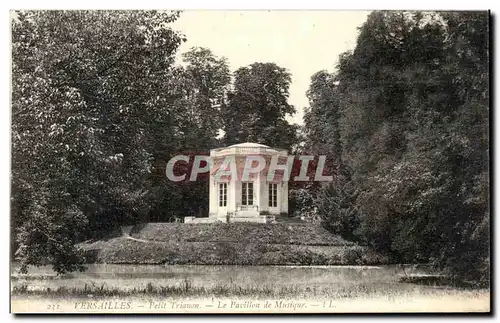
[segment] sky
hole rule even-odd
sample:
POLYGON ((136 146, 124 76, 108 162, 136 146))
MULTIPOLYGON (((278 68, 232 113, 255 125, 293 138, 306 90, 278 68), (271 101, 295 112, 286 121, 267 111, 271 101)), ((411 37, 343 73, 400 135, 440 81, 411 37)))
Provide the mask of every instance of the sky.
POLYGON ((173 29, 181 32, 187 37, 187 41, 180 46, 179 55, 194 47, 207 47, 217 56, 223 56, 227 58, 232 73, 240 67, 256 62, 273 62, 282 67, 286 68, 292 75, 292 82, 290 89, 289 103, 295 106, 297 112, 294 116, 287 118, 289 122, 302 124, 304 107, 308 106, 306 92, 309 87, 311 75, 321 70, 327 70, 333 72, 339 56, 343 52, 353 49, 355 45, 359 27, 363 24, 369 12, 365 11, 184 11, 181 16, 173 25, 173 29))

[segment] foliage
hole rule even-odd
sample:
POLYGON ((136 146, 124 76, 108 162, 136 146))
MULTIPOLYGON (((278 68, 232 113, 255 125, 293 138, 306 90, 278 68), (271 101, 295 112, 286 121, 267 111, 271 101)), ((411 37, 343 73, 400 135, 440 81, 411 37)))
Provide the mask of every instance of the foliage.
POLYGON ((305 109, 304 121, 305 149, 326 155, 337 162, 341 154, 341 149, 339 127, 340 110, 339 103, 339 97, 336 92, 336 81, 333 75, 324 70, 314 74, 311 78, 311 82, 307 96, 311 105, 305 109))
POLYGON ((256 63, 236 71, 234 98, 244 99, 230 101, 231 74, 226 59, 215 56, 209 49, 195 47, 182 55, 182 64, 174 65, 176 51, 184 38, 168 26, 179 17, 177 12, 149 11, 18 11, 12 21, 12 233, 15 237, 12 247, 23 271, 29 266, 50 262, 58 273, 83 269, 84 254, 74 245, 81 241, 107 235, 122 225, 148 221, 171 221, 186 216, 208 215, 208 188, 204 180, 172 182, 165 177, 166 164, 171 157, 181 154, 192 156, 207 153, 209 149, 222 144, 219 132, 229 105, 249 108, 248 113, 266 120, 260 125, 255 118, 232 120, 231 126, 243 127, 248 120, 256 121, 243 139, 261 141, 263 137, 277 139, 269 144, 290 148, 296 130, 283 119, 295 110, 287 103, 290 74, 273 64, 256 63))
POLYGON ((190 155, 190 166, 194 160, 194 155, 206 155, 209 150, 220 145, 217 138, 220 125, 220 107, 225 104, 225 98, 230 82, 230 72, 226 59, 215 56, 208 48, 194 48, 183 54, 183 66, 174 67, 175 73, 168 78, 169 89, 173 94, 172 111, 164 111, 154 122, 156 135, 153 150, 154 157, 151 190, 154 196, 151 209, 148 215, 148 220, 157 222, 170 221, 176 217, 193 216, 208 216, 208 183, 199 176, 197 181, 189 182, 189 173, 186 181, 178 182, 172 182, 165 177, 166 163, 175 155, 190 155))
POLYGON ((336 176, 334 182, 329 183, 321 187, 314 202, 318 209, 317 211, 321 219, 324 226, 329 230, 340 235, 344 238, 351 240, 355 240, 355 233, 359 226, 359 212, 356 203, 358 193, 352 182, 347 180, 342 176, 336 176))
POLYGON ((224 140, 227 145, 243 142, 254 142, 285 149, 291 149, 297 142, 297 126, 289 124, 285 119, 285 115, 291 115, 295 113, 295 108, 288 103, 289 89, 291 81, 291 76, 289 72, 273 63, 254 63, 249 66, 239 68, 234 74, 234 90, 228 94, 228 105, 222 109, 225 135, 224 140))
POLYGON ((319 153, 323 150, 330 152, 340 148, 340 169, 349 169, 349 190, 337 182, 322 189, 321 198, 317 199, 326 226, 337 232, 347 231, 353 238, 391 254, 396 261, 411 262, 428 261, 454 275, 483 280, 488 278, 489 249, 488 128, 488 18, 486 12, 423 13, 419 12, 373 12, 361 28, 355 49, 340 56, 336 73, 319 72, 313 77, 309 94, 311 105, 306 117, 306 130, 308 145, 319 153), (357 223, 351 227, 341 219, 351 219, 357 223), (340 208, 347 198, 349 207, 340 208), (354 213, 343 216, 341 210, 354 213))
POLYGON ((300 215, 304 211, 313 208, 313 197, 307 189, 295 189, 289 191, 289 212, 295 214, 300 215))
POLYGON ((151 144, 157 134, 153 120, 157 115, 165 115, 172 100, 165 80, 172 72, 173 54, 183 39, 167 26, 179 14, 153 11, 20 11, 12 21, 12 215, 19 245, 15 256, 23 263, 23 270, 30 264, 40 264, 43 259, 48 259, 59 273, 81 268, 82 255, 74 246, 75 242, 144 216, 148 210, 149 193, 147 180, 152 159, 151 144))

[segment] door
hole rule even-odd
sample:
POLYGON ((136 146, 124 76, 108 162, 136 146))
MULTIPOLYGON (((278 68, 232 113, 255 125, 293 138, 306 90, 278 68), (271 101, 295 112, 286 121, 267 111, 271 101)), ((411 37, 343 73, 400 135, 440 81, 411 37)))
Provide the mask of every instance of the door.
POLYGON ((271 208, 277 208, 278 206, 278 184, 274 183, 269 183, 268 190, 268 206, 271 208))
POLYGON ((227 205, 227 183, 219 183, 218 186, 218 201, 219 211, 223 211, 226 209, 227 205))
POLYGON ((243 207, 244 206, 252 206, 254 202, 253 201, 253 183, 251 182, 243 182, 242 185, 242 199, 241 199, 243 207))

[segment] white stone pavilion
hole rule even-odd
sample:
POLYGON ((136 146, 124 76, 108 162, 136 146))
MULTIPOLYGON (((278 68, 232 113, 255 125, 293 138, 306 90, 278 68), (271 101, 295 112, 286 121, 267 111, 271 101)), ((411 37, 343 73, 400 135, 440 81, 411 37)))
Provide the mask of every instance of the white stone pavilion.
POLYGON ((185 217, 185 223, 237 222, 254 222, 263 223, 274 222, 275 216, 288 213, 288 181, 283 180, 283 171, 276 171, 271 179, 267 177, 269 166, 273 157, 282 165, 287 163, 288 154, 286 150, 276 149, 260 144, 248 142, 211 150, 210 155, 212 163, 209 184, 210 203, 209 208, 209 216, 204 218, 185 217), (261 156, 266 162, 266 167, 260 172, 249 173, 247 177, 243 176, 245 164, 248 158, 260 158, 254 156, 261 156), (234 168, 237 172, 238 176, 221 176, 217 173, 221 168, 229 170, 228 160, 234 161, 234 168))

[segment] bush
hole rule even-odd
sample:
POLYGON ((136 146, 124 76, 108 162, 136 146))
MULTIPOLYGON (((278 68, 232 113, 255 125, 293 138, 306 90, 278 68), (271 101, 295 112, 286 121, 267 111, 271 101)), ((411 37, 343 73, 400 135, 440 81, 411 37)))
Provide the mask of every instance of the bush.
POLYGON ((317 210, 314 201, 314 196, 309 190, 300 188, 302 189, 291 190, 289 196, 289 208, 290 212, 293 216, 304 217, 306 221, 312 222, 316 222, 319 220, 317 210))
POLYGON ((345 251, 343 257, 344 255, 343 263, 347 265, 358 265, 363 264, 362 260, 364 251, 362 249, 358 248, 350 248, 345 251))
POLYGON ((315 201, 318 213, 322 223, 325 228, 334 233, 338 234, 347 239, 356 240, 355 233, 359 225, 359 218, 358 209, 356 206, 356 199, 358 194, 353 183, 346 180, 344 176, 339 176, 335 181, 322 186, 315 201))

